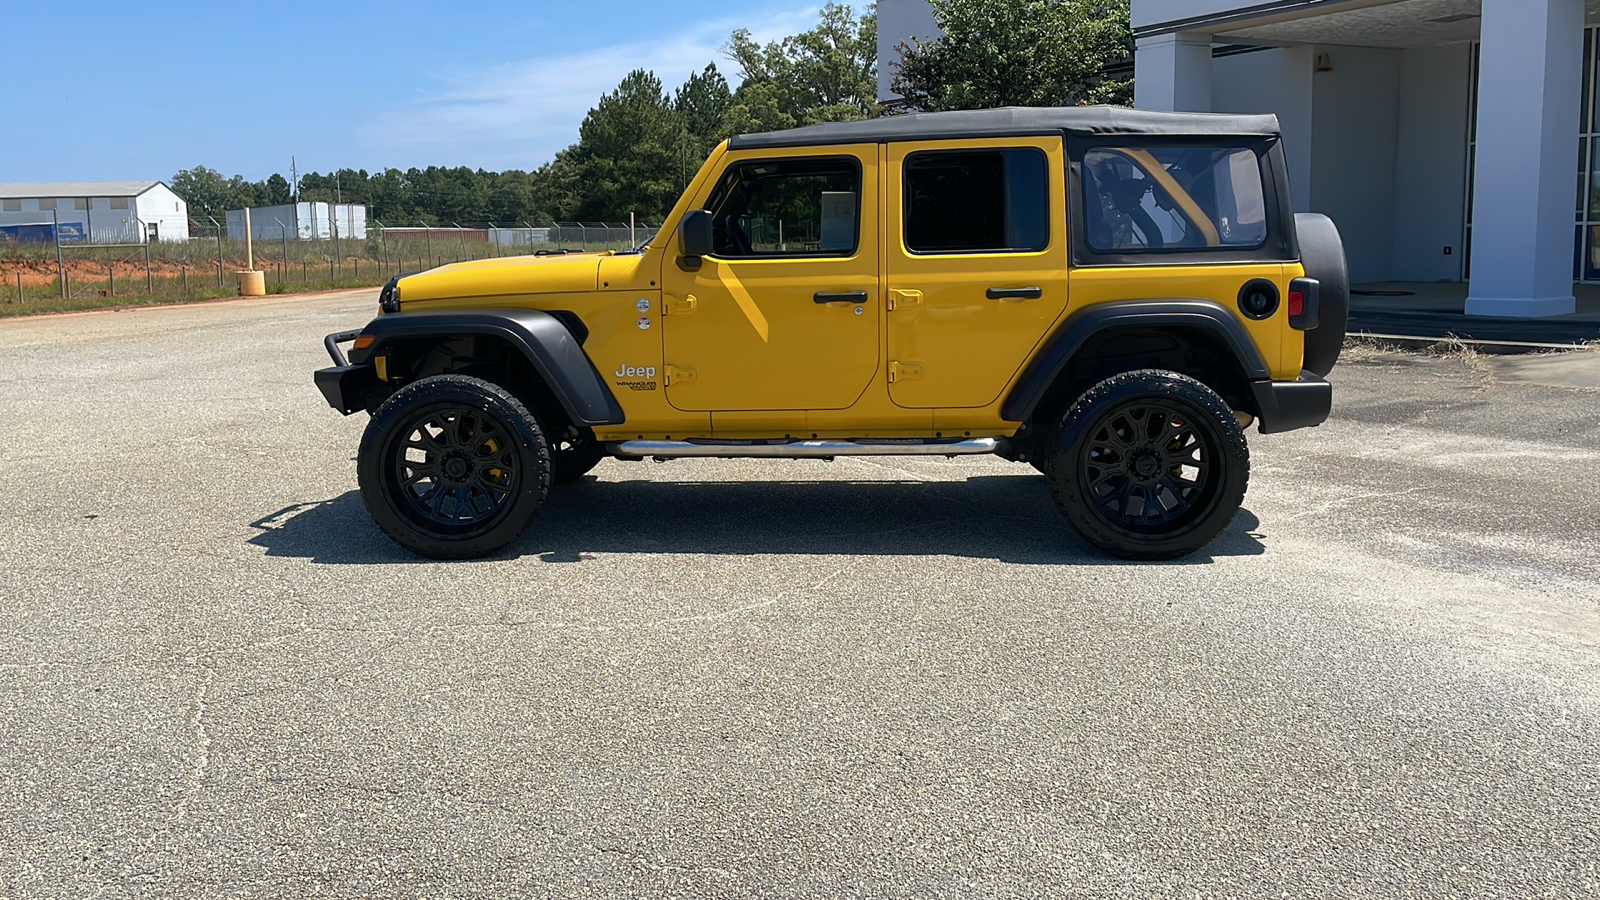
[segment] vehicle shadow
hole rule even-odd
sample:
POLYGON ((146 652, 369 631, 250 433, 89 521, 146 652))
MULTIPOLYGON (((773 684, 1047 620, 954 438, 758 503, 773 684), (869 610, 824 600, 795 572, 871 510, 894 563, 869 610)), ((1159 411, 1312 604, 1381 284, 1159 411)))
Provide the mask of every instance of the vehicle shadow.
MULTIPOLYGON (((1039 475, 971 477, 963 481, 668 482, 639 480, 598 482, 594 478, 552 489, 547 503, 522 537, 488 560, 533 556, 546 563, 576 563, 589 553, 955 556, 1023 564, 1131 565, 1106 555, 1079 538, 1057 512, 1039 475)), ((247 542, 265 548, 269 556, 299 557, 326 564, 429 563, 392 543, 371 520, 357 490, 330 499, 291 505, 249 523, 259 532, 247 542)), ((1205 564, 1218 557, 1257 555, 1266 552, 1256 533, 1260 520, 1242 509, 1223 532, 1203 550, 1175 564, 1205 564)))

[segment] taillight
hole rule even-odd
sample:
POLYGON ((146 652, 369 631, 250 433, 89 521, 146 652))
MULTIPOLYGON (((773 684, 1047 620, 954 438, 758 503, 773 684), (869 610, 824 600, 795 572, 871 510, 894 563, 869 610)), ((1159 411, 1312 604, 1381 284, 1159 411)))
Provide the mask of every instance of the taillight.
POLYGON ((1286 303, 1289 323, 1295 330, 1308 331, 1317 328, 1320 322, 1320 283, 1317 279, 1303 277, 1294 279, 1290 282, 1286 303))

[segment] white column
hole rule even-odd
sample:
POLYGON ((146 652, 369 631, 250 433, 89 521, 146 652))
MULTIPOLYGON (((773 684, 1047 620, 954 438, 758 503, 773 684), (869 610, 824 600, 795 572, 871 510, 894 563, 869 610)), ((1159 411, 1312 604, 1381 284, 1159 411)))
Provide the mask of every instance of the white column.
POLYGON ((1209 112, 1212 106, 1211 75, 1211 36, 1206 34, 1181 32, 1139 39, 1136 45, 1135 70, 1135 107, 1142 109, 1176 111, 1209 112))
POLYGON ((1584 0, 1484 0, 1482 21, 1470 282, 1467 314, 1528 317, 1568 314, 1576 311, 1572 285, 1575 184, 1582 59, 1584 0))

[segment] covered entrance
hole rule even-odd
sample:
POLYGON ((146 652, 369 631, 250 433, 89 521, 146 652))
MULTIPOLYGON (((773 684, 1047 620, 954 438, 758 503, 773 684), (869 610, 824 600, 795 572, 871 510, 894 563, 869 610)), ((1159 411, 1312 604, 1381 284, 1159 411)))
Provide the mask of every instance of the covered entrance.
POLYGON ((1283 126, 1297 209, 1328 213, 1342 229, 1355 282, 1470 282, 1465 312, 1493 316, 1551 316, 1575 312, 1573 281, 1600 277, 1600 194, 1597 180, 1596 25, 1600 25, 1600 2, 1581 0, 1335 0, 1264 3, 1134 0, 1138 107, 1227 112, 1276 112, 1283 126))

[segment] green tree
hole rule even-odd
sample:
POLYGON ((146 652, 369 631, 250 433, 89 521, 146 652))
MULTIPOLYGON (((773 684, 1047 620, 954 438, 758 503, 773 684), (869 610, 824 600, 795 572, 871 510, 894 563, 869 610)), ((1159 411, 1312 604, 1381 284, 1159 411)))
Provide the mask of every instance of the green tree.
POLYGON ((579 142, 571 150, 571 161, 583 185, 583 195, 574 212, 582 220, 624 221, 631 211, 646 219, 659 220, 672 206, 680 189, 676 175, 682 145, 688 136, 682 121, 674 111, 658 77, 644 70, 635 70, 624 77, 616 90, 603 96, 581 124, 579 142))
POLYGON ((1009 106, 1056 106, 1095 103, 1125 104, 1131 99, 1132 79, 1107 78, 1103 73, 1106 65, 1130 58, 1133 48, 1128 0, 931 0, 935 20, 943 36, 934 39, 916 38, 897 46, 900 56, 892 88, 914 108, 924 110, 976 109, 1009 106))
POLYGON ((229 182, 219 171, 202 166, 196 166, 190 169, 181 170, 172 177, 170 187, 186 202, 190 215, 198 218, 208 216, 220 217, 232 207, 233 192, 229 182))
POLYGON ((735 30, 724 50, 739 69, 743 82, 734 97, 727 121, 735 132, 779 129, 814 123, 867 118, 877 114, 876 11, 870 4, 859 16, 850 5, 829 2, 822 8, 816 28, 763 45, 753 39, 748 29, 735 30))
POLYGON ((269 204, 276 205, 289 203, 292 199, 292 191, 287 179, 277 172, 267 179, 265 186, 266 199, 269 204))

